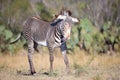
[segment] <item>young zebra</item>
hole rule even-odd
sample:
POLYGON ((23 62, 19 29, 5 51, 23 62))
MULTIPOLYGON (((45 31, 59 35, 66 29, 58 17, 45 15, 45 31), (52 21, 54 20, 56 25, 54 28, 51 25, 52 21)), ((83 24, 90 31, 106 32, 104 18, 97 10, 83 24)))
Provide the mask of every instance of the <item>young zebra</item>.
POLYGON ((54 60, 53 51, 55 47, 60 47, 61 49, 62 54, 64 59, 64 61, 66 65, 67 73, 69 72, 69 63, 66 53, 66 42, 69 38, 70 40, 70 34, 73 22, 74 23, 76 23, 80 21, 76 18, 71 17, 70 12, 66 10, 63 10, 56 18, 54 21, 55 22, 49 22, 36 18, 38 17, 33 17, 26 20, 23 26, 23 29, 21 33, 16 39, 15 41, 11 42, 12 43, 16 42, 21 36, 22 34, 23 36, 26 40, 28 45, 28 59, 30 67, 31 74, 32 74, 36 73, 34 68, 32 58, 33 58, 32 55, 34 51, 34 49, 37 50, 37 46, 38 44, 40 45, 47 46, 49 51, 50 61, 50 72, 53 72, 53 62, 54 60))

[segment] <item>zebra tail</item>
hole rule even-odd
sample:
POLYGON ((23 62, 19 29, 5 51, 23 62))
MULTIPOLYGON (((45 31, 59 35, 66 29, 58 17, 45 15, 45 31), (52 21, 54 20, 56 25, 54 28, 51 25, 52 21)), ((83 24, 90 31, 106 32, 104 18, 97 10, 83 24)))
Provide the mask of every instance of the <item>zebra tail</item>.
POLYGON ((15 40, 11 41, 10 44, 14 44, 15 43, 20 39, 22 34, 20 33, 15 40))

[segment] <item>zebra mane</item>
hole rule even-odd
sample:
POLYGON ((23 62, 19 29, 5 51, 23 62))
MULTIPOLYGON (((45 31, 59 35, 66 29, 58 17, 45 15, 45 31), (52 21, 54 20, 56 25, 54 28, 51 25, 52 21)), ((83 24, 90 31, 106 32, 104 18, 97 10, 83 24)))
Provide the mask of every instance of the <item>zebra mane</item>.
POLYGON ((63 21, 63 19, 59 19, 56 21, 54 21, 49 24, 52 26, 56 26, 59 22, 63 21))

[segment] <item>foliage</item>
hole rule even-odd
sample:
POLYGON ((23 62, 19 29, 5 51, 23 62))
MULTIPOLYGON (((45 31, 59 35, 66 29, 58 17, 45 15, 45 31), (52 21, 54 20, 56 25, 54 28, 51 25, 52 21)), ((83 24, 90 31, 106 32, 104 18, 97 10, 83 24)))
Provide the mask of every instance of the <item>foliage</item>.
POLYGON ((39 14, 42 19, 46 20, 50 20, 52 17, 50 13, 51 12, 48 12, 44 4, 42 3, 37 3, 37 9, 39 14))
POLYGON ((10 27, 10 29, 16 33, 20 32, 23 21, 25 21, 25 19, 29 17, 33 13, 31 9, 30 8, 30 4, 28 0, 5 0, 0 3, 2 4, 1 7, 2 5, 0 12, 1 16, 0 14, 0 23, 6 25, 8 26, 6 27, 10 27))
MULTIPOLYGON (((20 32, 22 28, 22 23, 29 17, 36 15, 35 13, 37 13, 37 17, 39 15, 42 19, 51 21, 50 20, 52 19, 52 14, 58 13, 62 7, 66 7, 70 9, 73 13, 72 17, 73 16, 78 16, 76 17, 81 18, 80 20, 80 24, 72 27, 71 35, 71 39, 68 41, 67 46, 69 50, 74 51, 79 45, 80 49, 82 49, 92 54, 93 53, 105 53, 108 51, 120 52, 120 13, 119 6, 120 0, 103 0, 105 1, 97 0, 58 0, 60 1, 40 0, 41 1, 35 0, 30 1, 28 0, 4 0, 0 1, 0 46, 0 50, 1 52, 12 51, 10 52, 15 51, 15 49, 16 45, 10 45, 8 44, 12 36, 13 37, 17 35, 12 35, 20 32)), ((17 44, 20 44, 25 42, 21 42, 17 44)))
POLYGON ((103 35, 105 40, 105 46, 108 47, 109 50, 111 48, 108 46, 111 46, 113 51, 115 49, 114 45, 117 44, 120 45, 119 42, 120 44, 120 41, 119 36, 120 38, 119 34, 120 34, 119 30, 120 30, 118 26, 113 26, 112 27, 111 22, 106 23, 104 24, 102 29, 103 29, 102 33, 103 31, 103 35))
POLYGON ((69 51, 70 50, 73 52, 76 47, 76 45, 77 45, 79 41, 78 37, 78 33, 77 26, 73 26, 71 33, 71 35, 72 35, 70 39, 67 43, 67 47, 69 51))
POLYGON ((104 41, 103 38, 102 34, 94 27, 93 26, 89 19, 85 18, 86 19, 81 19, 81 22, 79 26, 74 29, 73 30, 72 37, 71 35, 71 40, 69 45, 73 46, 70 48, 75 48, 73 47, 77 46, 75 45, 80 43, 83 44, 84 47, 83 48, 87 51, 96 50, 94 51, 99 51, 100 52, 102 48, 101 48, 104 41))
POLYGON ((78 44, 82 44, 83 46, 82 48, 90 53, 101 53, 101 52, 103 53, 109 51, 110 51, 110 44, 112 47, 113 52, 115 48, 116 49, 118 50, 120 39, 119 38, 119 30, 117 26, 113 27, 111 26, 111 22, 105 23, 103 26, 101 31, 100 31, 95 27, 93 25, 89 19, 85 18, 84 18, 80 20, 82 21, 81 22, 79 26, 77 27, 75 27, 75 30, 73 27, 71 38, 69 43, 68 46, 72 51, 76 46, 78 44), (114 47, 115 45, 117 46, 115 47, 114 47), (115 44, 119 44, 117 45, 115 44))
POLYGON ((6 29, 4 25, 0 25, 0 42, 1 46, 0 44, 0 50, 1 52, 10 51, 12 52, 13 50, 13 46, 8 44, 10 43, 9 42, 10 40, 13 35, 11 31, 7 29, 6 29))

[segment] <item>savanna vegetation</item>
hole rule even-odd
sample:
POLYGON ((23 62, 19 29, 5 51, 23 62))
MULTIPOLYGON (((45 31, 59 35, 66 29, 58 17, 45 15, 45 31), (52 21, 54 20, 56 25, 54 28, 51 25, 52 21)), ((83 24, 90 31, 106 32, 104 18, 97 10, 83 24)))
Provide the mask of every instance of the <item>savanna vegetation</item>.
MULTIPOLYGON (((100 0, 93 0, 89 1, 79 0, 68 0, 64 1, 58 0, 60 1, 40 0, 41 1, 34 0, 28 1, 30 0, 1 0, 0 3, 0 48, 0 52, 3 53, 9 52, 13 54, 15 50, 21 48, 21 46, 13 45, 9 45, 9 43, 13 37, 14 37, 20 32, 22 28, 22 24, 28 17, 35 16, 40 16, 42 19, 50 21, 53 17, 53 15, 58 13, 62 7, 65 7, 69 9, 73 12, 73 16, 78 17, 80 20, 80 24, 73 27, 72 32, 71 38, 68 43, 68 50, 72 51, 72 52, 77 48, 75 47, 79 47, 80 51, 82 49, 92 54, 97 53, 108 53, 115 54, 118 52, 120 52, 120 35, 119 37, 120 31, 120 1, 118 0, 104 0, 106 1, 100 0)), ((20 45, 22 42, 22 45, 24 41, 21 41, 17 44, 20 45)))
MULTIPOLYGON (((70 54, 69 57, 71 64, 72 70, 74 70, 75 77, 79 75, 84 76, 92 77, 93 78, 89 80, 114 80, 114 79, 106 79, 100 78, 105 76, 101 73, 104 73, 104 71, 106 76, 109 72, 117 72, 116 75, 112 74, 109 75, 111 75, 115 77, 115 80, 119 80, 120 78, 120 66, 119 68, 120 60, 120 0, 0 0, 0 55, 14 55, 14 54, 18 55, 22 53, 24 54, 24 49, 26 45, 25 39, 23 38, 13 45, 10 45, 9 42, 16 38, 16 37, 20 32, 21 31, 23 22, 28 18, 33 16, 37 16, 45 20, 49 21, 53 19, 54 14, 58 14, 60 10, 64 7, 72 11, 72 16, 76 17, 80 19, 80 24, 77 24, 73 26, 71 33, 71 38, 67 43, 68 53, 70 54), (95 76, 91 76, 96 73, 96 68, 98 72, 95 76), (101 68, 100 66, 106 66, 105 69, 101 68), (116 56, 117 57, 112 57, 108 55, 116 56), (108 67, 109 71, 105 71, 108 67), (99 67, 101 71, 99 73, 99 67), (90 71, 93 70, 93 67, 95 71, 90 71), (110 66, 113 65, 112 67, 110 66)), ((0 56, 1 57, 0 61, 0 77, 3 76, 8 73, 11 74, 11 71, 16 75, 13 70, 9 70, 7 72, 6 71, 1 69, 5 68, 5 69, 9 67, 13 69, 13 68, 18 69, 19 68, 16 73, 21 73, 27 66, 25 61, 25 64, 22 63, 21 60, 26 60, 26 58, 24 57, 17 56, 17 58, 13 57, 8 58, 8 56, 0 56), (17 66, 13 64, 13 62, 16 64, 20 62, 20 66, 18 66, 19 64, 17 66), (16 59, 16 62, 12 61, 16 59), (22 66, 26 66, 25 68, 22 66), (8 59, 10 60, 5 60, 8 59)), ((57 79, 65 80, 70 78, 65 77, 62 78, 63 75, 55 74, 56 76, 58 75, 57 79)), ((14 77, 10 79, 24 79, 27 80, 28 78, 21 77, 19 74, 17 78, 14 77)), ((42 48, 40 47, 41 52, 39 53, 44 53, 42 52, 48 53, 46 48, 42 48)), ((42 60, 46 55, 47 54, 43 54, 39 56, 42 60)), ((46 60, 42 63, 46 64, 43 66, 39 66, 41 67, 48 66, 46 60)), ((58 60, 59 58, 61 62, 61 60, 60 55, 56 55, 58 60)), ((56 62, 55 66, 59 66, 59 69, 61 65, 56 62)), ((88 78, 84 78, 80 80, 88 80, 90 79, 88 78)), ((9 75, 8 74, 5 80, 9 79, 9 75)), ((55 78, 51 78, 51 80, 55 80, 55 78)), ((46 75, 42 80, 45 80, 46 75)), ((37 76, 36 80, 40 78, 37 76)), ((32 76, 30 80, 34 79, 32 76)), ((71 79, 77 79, 72 77, 71 79)), ((45 69, 41 69, 41 71, 44 70, 45 69)), ((55 72, 59 72, 59 70, 55 72)), ((0 80, 2 80, 2 78, 0 78, 0 80)), ((38 66, 37 63, 36 66, 38 66)), ((48 56, 47 57, 49 60, 48 56)))

